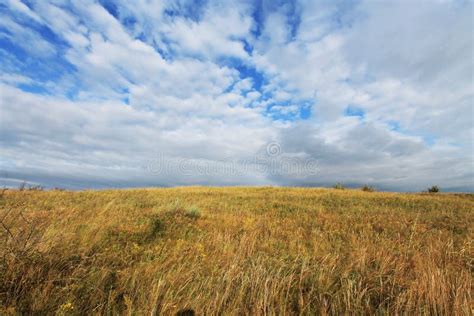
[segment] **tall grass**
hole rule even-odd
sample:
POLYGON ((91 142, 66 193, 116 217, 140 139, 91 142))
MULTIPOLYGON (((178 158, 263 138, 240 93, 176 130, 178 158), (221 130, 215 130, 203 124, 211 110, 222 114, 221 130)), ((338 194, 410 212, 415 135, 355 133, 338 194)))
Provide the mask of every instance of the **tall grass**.
POLYGON ((189 309, 199 314, 220 315, 349 314, 470 314, 472 310, 472 276, 474 205, 473 195, 368 193, 356 190, 253 188, 178 188, 174 189, 154 189, 71 192, 63 191, 6 191, 0 199, 0 233, 0 314, 139 314, 166 315, 189 309))

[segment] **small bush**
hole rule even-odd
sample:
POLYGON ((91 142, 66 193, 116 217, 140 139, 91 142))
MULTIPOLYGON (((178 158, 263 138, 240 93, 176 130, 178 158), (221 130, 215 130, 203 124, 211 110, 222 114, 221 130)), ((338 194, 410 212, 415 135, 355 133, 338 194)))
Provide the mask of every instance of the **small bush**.
POLYGON ((20 191, 24 191, 26 187, 26 182, 22 182, 19 186, 18 190, 20 191))
POLYGON ((364 185, 361 189, 362 191, 367 192, 374 192, 375 190, 375 188, 371 186, 367 185, 364 185))
POLYGON ((194 205, 188 206, 184 204, 178 199, 176 199, 172 204, 170 208, 170 211, 166 212, 169 214, 175 214, 173 215, 179 214, 188 218, 193 219, 197 219, 201 217, 201 213, 200 209, 196 206, 194 205))
POLYGON ((162 221, 159 217, 155 216, 151 217, 150 218, 150 227, 148 239, 150 239, 152 240, 158 236, 162 233, 164 229, 164 225, 162 221))
POLYGON ((334 189, 343 190, 345 189, 344 185, 340 183, 338 183, 333 186, 334 189))
POLYGON ((192 219, 196 219, 200 218, 201 214, 201 213, 200 209, 196 206, 193 206, 186 208, 184 212, 185 216, 186 216, 192 219))
POLYGON ((440 189, 439 187, 435 185, 436 186, 433 186, 429 188, 428 188, 427 192, 428 190, 428 193, 437 193, 441 190, 440 189))
POLYGON ((42 191, 45 189, 40 185, 28 185, 25 181, 21 183, 18 189, 20 191, 26 191, 24 190, 33 191, 42 191))

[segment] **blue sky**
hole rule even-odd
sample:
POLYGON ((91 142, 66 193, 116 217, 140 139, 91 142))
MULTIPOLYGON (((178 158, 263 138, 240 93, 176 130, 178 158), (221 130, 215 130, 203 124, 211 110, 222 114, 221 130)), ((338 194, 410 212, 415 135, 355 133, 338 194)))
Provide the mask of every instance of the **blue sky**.
POLYGON ((2 0, 0 4, 0 131, 1 141, 0 180, 4 185, 14 186, 23 181, 48 187, 85 188, 193 185, 274 185, 319 186, 341 182, 351 186, 370 184, 386 190, 414 191, 436 184, 447 190, 473 191, 474 187, 473 158, 473 3, 469 1, 219 1, 111 1, 34 1, 2 0), (273 144, 278 144, 278 156, 267 155, 273 144), (317 173, 306 168, 317 165, 317 173))

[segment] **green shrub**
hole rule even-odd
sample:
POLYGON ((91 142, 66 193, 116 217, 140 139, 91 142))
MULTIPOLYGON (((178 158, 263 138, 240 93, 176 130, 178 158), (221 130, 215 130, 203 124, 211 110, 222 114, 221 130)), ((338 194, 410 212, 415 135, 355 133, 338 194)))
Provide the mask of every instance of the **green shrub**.
POLYGON ((374 192, 375 190, 375 188, 371 186, 367 185, 364 185, 361 189, 362 191, 369 192, 374 192))
POLYGON ((441 189, 437 186, 435 185, 429 188, 428 189, 427 191, 430 193, 438 193, 440 190, 441 189))
POLYGON ((201 213, 200 209, 196 206, 192 205, 194 206, 187 207, 184 211, 184 215, 192 219, 197 219, 201 217, 201 213))
POLYGON ((148 240, 152 240, 154 239, 161 234, 164 230, 164 225, 160 217, 159 217, 155 215, 150 217, 150 227, 147 238, 148 240))
POLYGON ((339 183, 336 184, 332 187, 335 189, 344 190, 345 188, 343 184, 339 183))
POLYGON ((184 204, 178 199, 176 199, 172 204, 169 212, 167 213, 176 214, 180 214, 191 219, 197 219, 201 216, 201 212, 199 208, 198 207, 194 205, 188 206, 184 204))
POLYGON ((40 185, 28 185, 25 181, 21 183, 18 189, 19 191, 23 191, 27 190, 32 191, 42 191, 45 189, 40 185))

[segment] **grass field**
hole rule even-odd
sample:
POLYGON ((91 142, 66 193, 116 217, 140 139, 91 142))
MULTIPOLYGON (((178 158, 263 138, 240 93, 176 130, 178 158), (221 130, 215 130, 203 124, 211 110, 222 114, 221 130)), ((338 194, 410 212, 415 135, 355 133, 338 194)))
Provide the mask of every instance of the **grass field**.
POLYGON ((5 191, 1 197, 0 284, 0 314, 89 314, 172 315, 190 308, 198 315, 290 315, 391 313, 468 315, 473 313, 473 260, 474 194, 406 194, 371 192, 355 190, 277 188, 192 188, 91 191, 76 192, 58 191, 5 191))

